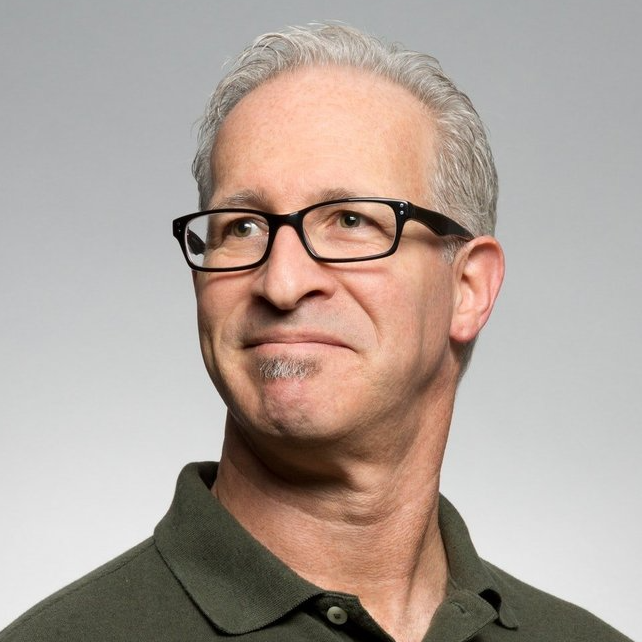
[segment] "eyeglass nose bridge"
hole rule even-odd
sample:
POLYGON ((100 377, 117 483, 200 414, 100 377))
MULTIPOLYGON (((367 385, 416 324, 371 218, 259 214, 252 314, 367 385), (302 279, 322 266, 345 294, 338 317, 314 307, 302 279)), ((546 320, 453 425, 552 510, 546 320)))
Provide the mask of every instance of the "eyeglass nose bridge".
POLYGON ((268 240, 264 254, 259 264, 263 264, 269 259, 277 234, 282 227, 293 227, 303 247, 311 258, 319 261, 319 257, 310 245, 305 235, 303 224, 304 216, 313 208, 307 208, 287 214, 281 214, 263 213, 268 223, 268 240))

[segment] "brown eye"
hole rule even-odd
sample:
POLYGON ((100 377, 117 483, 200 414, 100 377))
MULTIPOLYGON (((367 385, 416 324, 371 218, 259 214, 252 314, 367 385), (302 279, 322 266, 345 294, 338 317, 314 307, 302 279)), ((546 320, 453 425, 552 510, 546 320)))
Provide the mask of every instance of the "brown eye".
POLYGON ((363 219, 361 215, 353 212, 344 212, 339 217, 339 223, 341 227, 346 228, 354 228, 358 227, 362 225, 363 219))
POLYGON ((234 222, 230 227, 230 234, 235 237, 240 238, 245 238, 261 233, 260 229, 256 222, 250 219, 241 219, 234 222))

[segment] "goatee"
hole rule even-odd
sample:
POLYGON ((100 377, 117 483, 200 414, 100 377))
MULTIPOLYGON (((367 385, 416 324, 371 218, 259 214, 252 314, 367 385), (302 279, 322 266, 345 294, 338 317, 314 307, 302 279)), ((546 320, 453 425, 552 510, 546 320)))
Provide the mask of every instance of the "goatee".
POLYGON ((301 380, 314 374, 318 371, 318 365, 315 359, 311 358, 303 358, 281 357, 279 356, 261 360, 259 367, 259 371, 262 377, 267 380, 284 379, 297 379, 301 380))

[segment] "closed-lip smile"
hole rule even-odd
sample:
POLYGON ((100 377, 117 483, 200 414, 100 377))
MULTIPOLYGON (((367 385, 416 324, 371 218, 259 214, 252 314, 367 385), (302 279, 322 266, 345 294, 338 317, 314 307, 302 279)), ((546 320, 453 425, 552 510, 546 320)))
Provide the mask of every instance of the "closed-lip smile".
POLYGON ((345 342, 331 334, 316 330, 267 330, 250 335, 245 342, 245 346, 249 348, 267 344, 310 344, 314 343, 342 347, 348 347, 345 342))

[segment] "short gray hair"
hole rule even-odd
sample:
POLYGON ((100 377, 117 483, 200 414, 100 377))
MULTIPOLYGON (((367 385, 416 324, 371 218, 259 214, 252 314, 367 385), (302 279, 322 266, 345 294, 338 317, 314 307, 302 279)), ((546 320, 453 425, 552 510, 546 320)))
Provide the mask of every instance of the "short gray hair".
POLYGON ((214 179, 211 168, 211 156, 218 132, 225 118, 240 100, 260 85, 282 73, 303 67, 335 65, 362 69, 387 79, 407 89, 427 107, 437 131, 437 164, 429 189, 432 200, 431 207, 456 220, 475 235, 493 234, 496 220, 497 176, 484 125, 468 97, 445 75, 436 59, 428 55, 407 50, 397 44, 388 44, 377 38, 344 25, 334 24, 316 24, 304 27, 291 27, 281 32, 262 35, 240 54, 209 100, 199 131, 197 151, 192 168, 199 190, 199 204, 201 209, 207 208, 214 190, 214 179))

